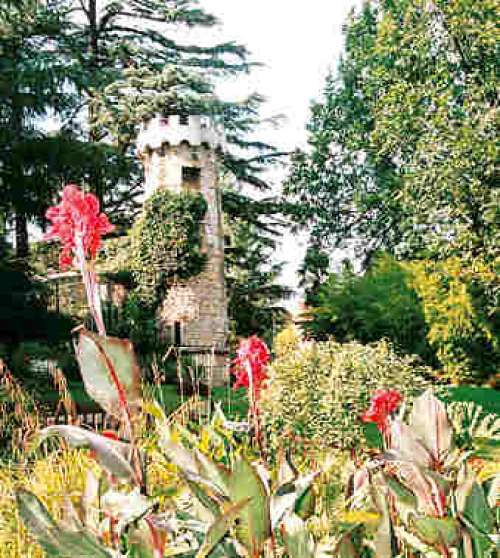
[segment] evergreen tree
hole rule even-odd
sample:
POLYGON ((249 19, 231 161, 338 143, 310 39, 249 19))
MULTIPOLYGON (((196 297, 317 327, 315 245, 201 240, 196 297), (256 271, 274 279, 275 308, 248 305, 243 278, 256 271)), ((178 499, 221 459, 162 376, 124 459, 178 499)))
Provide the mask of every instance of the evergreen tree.
POLYGON ((250 225, 244 221, 235 221, 230 228, 230 246, 226 248, 226 280, 229 300, 228 309, 231 326, 231 333, 233 337, 246 337, 256 334, 262 337, 271 345, 276 332, 280 330, 286 320, 288 313, 282 305, 283 300, 291 295, 293 291, 277 282, 283 266, 281 263, 272 263, 272 255, 276 248, 276 239, 269 235, 263 235, 254 225, 250 225))
POLYGON ((128 160, 132 171, 125 175, 126 181, 116 173, 113 180, 98 168, 90 173, 87 181, 90 187, 112 211, 125 200, 130 207, 142 181, 142 174, 135 155, 134 145, 138 127, 143 121, 158 113, 201 113, 210 115, 224 125, 229 143, 235 146, 234 152, 225 154, 224 163, 239 179, 264 187, 266 183, 255 176, 261 167, 253 155, 242 155, 242 149, 274 151, 265 143, 249 141, 245 137, 259 123, 258 111, 262 100, 259 95, 253 95, 243 102, 222 102, 214 96, 215 83, 226 76, 248 71, 251 67, 245 48, 232 42, 217 44, 207 44, 202 33, 218 23, 216 19, 203 11, 195 0, 132 0, 117 2, 108 1, 99 4, 94 0, 73 1, 69 3, 73 12, 71 25, 67 34, 67 47, 73 54, 82 73, 79 86, 86 122, 86 138, 93 143, 105 143, 114 149, 117 161, 128 160))
POLYGON ((57 47, 64 22, 57 2, 49 9, 34 0, 16 0, 0 3, 0 167, 1 207, 4 225, 9 213, 13 211, 16 217, 16 245, 18 257, 26 255, 28 249, 27 222, 30 217, 41 214, 58 184, 53 180, 54 176, 47 170, 51 163, 51 150, 58 138, 49 138, 40 130, 39 121, 53 110, 63 116, 73 110, 75 103, 74 95, 64 90, 63 84, 71 79, 71 69, 57 47))

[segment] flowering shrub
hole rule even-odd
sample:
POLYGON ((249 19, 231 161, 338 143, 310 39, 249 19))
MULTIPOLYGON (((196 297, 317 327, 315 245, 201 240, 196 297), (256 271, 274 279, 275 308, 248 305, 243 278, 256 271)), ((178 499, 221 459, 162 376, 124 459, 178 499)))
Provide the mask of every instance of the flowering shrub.
POLYGON ((285 433, 312 441, 318 447, 332 446, 347 448, 359 445, 364 439, 361 417, 368 407, 372 394, 379 389, 397 389, 403 396, 420 394, 430 385, 430 369, 420 365, 410 357, 397 355, 386 342, 369 345, 355 343, 341 344, 332 340, 325 342, 303 342, 294 350, 277 357, 269 366, 267 388, 263 390, 259 402, 263 424, 270 434, 272 445, 283 444, 285 433))

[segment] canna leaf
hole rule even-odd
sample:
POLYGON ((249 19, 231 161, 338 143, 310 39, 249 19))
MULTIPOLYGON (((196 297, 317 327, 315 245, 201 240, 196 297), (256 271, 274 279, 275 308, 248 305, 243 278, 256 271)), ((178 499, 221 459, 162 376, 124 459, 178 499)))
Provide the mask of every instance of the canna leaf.
POLYGON ((359 554, 353 542, 352 538, 352 534, 349 532, 342 536, 336 548, 334 556, 341 558, 359 558, 359 554))
POLYGON ((293 511, 296 505, 309 489, 314 479, 318 473, 314 473, 301 477, 291 482, 286 483, 278 488, 275 493, 271 496, 270 503, 271 525, 272 529, 276 528, 283 517, 285 513, 293 511))
POLYGON ((412 524, 417 535, 427 544, 436 547, 443 545, 450 546, 455 545, 459 539, 461 534, 460 525, 456 519, 452 518, 444 518, 425 517, 413 519, 412 524))
POLYGON ((377 530, 375 536, 374 542, 377 558, 392 558, 398 555, 397 550, 392 521, 386 496, 380 494, 380 498, 377 498, 380 509, 381 515, 382 516, 377 530))
POLYGON ((467 495, 464 511, 464 516, 480 530, 485 533, 488 533, 492 531, 494 527, 494 520, 492 512, 489 508, 487 499, 481 486, 476 483, 474 483, 469 494, 467 495))
POLYGON ((71 425, 56 425, 45 428, 41 431, 39 440, 40 442, 52 436, 58 436, 62 437, 73 447, 79 447, 88 448, 94 452, 96 459, 101 466, 117 478, 130 481, 135 480, 135 474, 130 463, 131 455, 131 446, 125 443, 110 439, 83 428, 71 425))
POLYGON ((158 427, 159 437, 159 444, 165 455, 169 461, 179 468, 179 470, 185 474, 197 475, 200 473, 199 469, 199 465, 195 458, 193 453, 174 440, 170 427, 165 424, 158 427))
POLYGON ((140 493, 139 487, 137 487, 129 493, 119 492, 110 488, 101 498, 101 506, 106 515, 118 521, 116 530, 120 535, 127 525, 138 520, 146 515, 152 508, 155 504, 155 500, 150 500, 140 493))
POLYGON ((95 532, 98 530, 99 522, 99 480, 91 469, 89 469, 86 474, 85 487, 80 502, 83 524, 95 532))
POLYGON ((453 432, 444 404, 434 396, 431 390, 427 390, 424 394, 417 398, 414 402, 410 420, 412 428, 429 452, 433 459, 434 463, 441 463, 451 449, 453 432))
POLYGON ((384 475, 384 480, 391 491, 402 504, 415 508, 416 508, 417 504, 417 499, 413 493, 413 492, 408 489, 396 478, 388 475, 384 475))
POLYGON ((129 409, 135 408, 141 404, 140 389, 140 370, 136 360, 132 345, 129 340, 110 337, 103 337, 83 329, 79 332, 79 338, 76 348, 76 354, 85 388, 88 394, 108 413, 119 419, 123 417, 123 406, 127 405, 129 409))
POLYGON ((197 449, 194 449, 194 457, 201 475, 213 482, 226 497, 228 497, 227 488, 229 480, 230 471, 223 466, 214 462, 197 449))
POLYGON ((406 424, 399 420, 394 420, 391 424, 391 448, 387 456, 393 456, 399 460, 412 462, 420 466, 429 467, 432 465, 432 457, 422 443, 416 432, 406 424))
POLYGON ((234 522, 240 515, 242 511, 249 503, 251 499, 247 498, 232 505, 225 510, 223 514, 219 515, 214 522, 209 528, 204 541, 195 558, 206 558, 211 553, 214 548, 224 536, 234 522))
POLYGON ((58 556, 58 551, 59 529, 56 523, 45 507, 35 495, 25 490, 21 489, 16 492, 16 500, 19 513, 29 532, 35 536, 41 546, 49 555, 58 556))
POLYGON ((18 490, 16 494, 16 500, 20 515, 29 531, 33 534, 39 543, 50 557, 71 558, 111 558, 112 554, 102 546, 93 535, 83 530, 69 530, 61 528, 50 515, 40 500, 33 494, 25 490, 18 490))
POLYGON ((242 456, 234 462, 230 476, 228 489, 231 500, 236 503, 250 497, 250 502, 241 513, 239 523, 236 529, 237 538, 246 549, 252 558, 260 555, 266 541, 271 533, 270 508, 269 498, 264 484, 257 471, 242 456))

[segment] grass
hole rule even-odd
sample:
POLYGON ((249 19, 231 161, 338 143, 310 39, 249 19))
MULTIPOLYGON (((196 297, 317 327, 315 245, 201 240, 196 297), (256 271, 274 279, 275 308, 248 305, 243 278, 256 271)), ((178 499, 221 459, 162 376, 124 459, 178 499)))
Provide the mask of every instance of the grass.
POLYGON ((448 390, 450 395, 449 401, 458 402, 467 402, 471 401, 483 407, 485 411, 499 415, 500 415, 500 391, 490 388, 483 388, 463 385, 465 386, 461 386, 453 387, 448 390))
MULTIPOLYGON (((248 410, 248 404, 245 390, 242 389, 235 391, 226 387, 219 387, 212 390, 212 401, 215 403, 220 402, 225 415, 231 420, 245 420, 248 410)), ((177 386, 173 385, 163 385, 160 392, 156 392, 155 397, 168 414, 172 412, 182 403, 182 398, 177 392, 177 386)))
MULTIPOLYGON (((485 411, 500 415, 500 391, 494 389, 468 386, 449 387, 448 395, 443 398, 448 402, 461 401, 471 401, 483 407, 485 411)), ((244 420, 247 414, 248 406, 245 390, 242 389, 235 391, 226 387, 213 388, 213 402, 221 402, 224 413, 232 420, 244 420)), ((177 391, 177 385, 163 385, 160 392, 156 392, 155 397, 165 409, 167 413, 174 411, 181 403, 181 398, 177 391)), ((68 387, 77 406, 82 409, 98 408, 91 398, 86 394, 82 381, 70 381, 68 387)), ((44 395, 44 402, 55 404, 58 400, 58 392, 52 391, 44 395)))
MULTIPOLYGON (((235 391, 227 387, 222 387, 214 388, 212 392, 212 401, 221 403, 223 411, 230 420, 245 420, 248 409, 248 403, 246 397, 246 392, 242 389, 235 391)), ((166 384, 159 389, 150 385, 154 397, 162 406, 168 414, 174 411, 182 402, 182 397, 178 394, 176 385, 166 384)), ((95 402, 88 396, 81 381, 69 381, 68 386, 69 390, 74 401, 79 409, 92 411, 91 410, 99 408, 95 402)), ((44 394, 43 403, 56 405, 59 399, 59 394, 54 390, 44 394)))

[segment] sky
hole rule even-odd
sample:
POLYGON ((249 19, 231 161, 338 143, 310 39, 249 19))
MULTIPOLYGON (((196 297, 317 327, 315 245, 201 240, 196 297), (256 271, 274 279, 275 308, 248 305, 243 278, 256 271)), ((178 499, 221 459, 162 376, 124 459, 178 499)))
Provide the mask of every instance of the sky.
MULTIPOLYGON (((217 40, 234 40, 245 45, 251 53, 251 59, 263 63, 263 67, 254 69, 248 77, 239 77, 232 82, 223 84, 221 94, 238 98, 256 90, 268 99, 261 112, 264 117, 283 114, 286 119, 278 129, 265 130, 265 140, 276 145, 281 151, 307 147, 307 134, 305 127, 309 117, 309 108, 312 100, 320 98, 328 72, 335 69, 343 47, 342 27, 351 9, 360 5, 361 0, 310 0, 306 2, 294 0, 200 0, 201 7, 220 18, 221 25, 216 31, 217 40)), ((281 282, 292 287, 297 288, 297 269, 301 262, 304 252, 304 239, 295 235, 286 234, 277 253, 277 258, 286 262, 281 282)), ((300 294, 289 303, 290 310, 294 310, 300 298, 300 294)), ((277 174, 275 189, 279 190, 279 182, 285 171, 277 174)))

